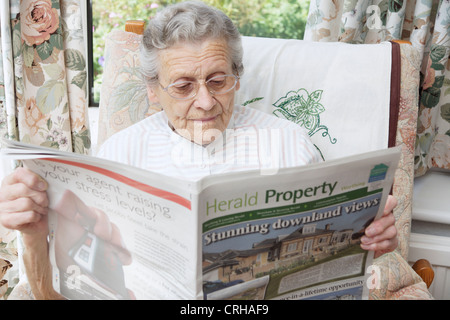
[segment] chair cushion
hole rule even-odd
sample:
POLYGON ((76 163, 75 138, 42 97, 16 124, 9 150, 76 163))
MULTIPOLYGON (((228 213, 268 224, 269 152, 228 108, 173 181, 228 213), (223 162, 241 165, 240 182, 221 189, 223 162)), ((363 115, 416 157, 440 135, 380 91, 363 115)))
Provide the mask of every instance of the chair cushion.
POLYGON ((147 97, 147 93, 144 81, 139 68, 139 46, 142 40, 142 35, 120 30, 115 30, 108 34, 105 40, 105 49, 104 53, 105 65, 103 72, 103 78, 100 92, 99 111, 99 122, 97 144, 100 145, 111 135, 152 114, 161 110, 160 105, 150 105, 147 97))

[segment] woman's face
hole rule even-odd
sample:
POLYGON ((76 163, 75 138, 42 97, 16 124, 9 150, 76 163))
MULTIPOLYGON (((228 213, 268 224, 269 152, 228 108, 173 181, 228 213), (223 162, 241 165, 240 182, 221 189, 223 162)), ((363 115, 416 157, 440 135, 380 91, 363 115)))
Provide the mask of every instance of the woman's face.
POLYGON ((159 57, 161 67, 159 73, 160 86, 148 87, 149 100, 160 104, 167 115, 170 124, 176 132, 187 139, 201 145, 207 144, 213 141, 215 136, 222 133, 227 127, 233 112, 235 91, 239 89, 239 81, 233 90, 221 95, 211 95, 204 82, 218 75, 233 74, 232 63, 230 59, 226 42, 222 40, 208 40, 197 44, 183 43, 161 51, 159 57), (173 98, 163 89, 174 83, 187 80, 200 82, 199 90, 194 97, 186 100, 178 100, 173 98))

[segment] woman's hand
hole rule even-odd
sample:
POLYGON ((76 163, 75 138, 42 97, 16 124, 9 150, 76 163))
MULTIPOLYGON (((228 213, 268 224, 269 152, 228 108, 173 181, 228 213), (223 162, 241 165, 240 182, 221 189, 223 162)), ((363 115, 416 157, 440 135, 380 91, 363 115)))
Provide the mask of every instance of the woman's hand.
POLYGON ((389 194, 382 217, 372 222, 365 230, 365 235, 361 239, 361 247, 366 250, 376 251, 375 252, 374 258, 381 256, 382 254, 390 252, 396 249, 398 245, 397 230, 395 226, 395 218, 393 214, 393 210, 397 205, 397 199, 389 194))
POLYGON ((35 298, 39 300, 44 299, 62 299, 62 296, 55 291, 52 286, 52 277, 47 238, 48 234, 48 205, 49 203, 46 191, 49 185, 40 176, 25 168, 19 167, 3 179, 0 189, 0 223, 6 228, 22 232, 22 237, 25 248, 23 259, 29 283, 35 298))
POLYGON ((21 231, 26 236, 32 236, 46 234, 48 233, 47 219, 48 207, 49 202, 46 191, 48 186, 45 180, 33 172, 25 168, 19 167, 9 175, 3 179, 0 189, 0 223, 6 228, 21 231))

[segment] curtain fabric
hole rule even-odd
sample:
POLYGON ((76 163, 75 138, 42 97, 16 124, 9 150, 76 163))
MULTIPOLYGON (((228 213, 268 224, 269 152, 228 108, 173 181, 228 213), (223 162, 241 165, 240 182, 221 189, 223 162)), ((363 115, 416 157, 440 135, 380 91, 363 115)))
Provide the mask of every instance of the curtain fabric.
POLYGON ((339 41, 357 44, 366 43, 378 43, 383 41, 398 40, 409 41, 422 57, 420 95, 415 148, 415 176, 421 176, 431 168, 450 169, 450 63, 449 59, 450 45, 450 1, 434 0, 311 0, 310 7, 304 39, 314 41, 339 41))
MULTIPOLYGON (((82 16, 83 0, 0 0, 0 137, 72 152, 87 154, 90 149, 90 134, 88 116, 88 93, 87 65, 82 16)), ((6 276, 10 287, 5 291, 5 279, 3 279, 3 288, 0 292, 7 296, 17 281, 17 274, 11 272, 17 265, 17 239, 14 233, 0 228, 0 262, 7 259, 14 266, 6 276)))

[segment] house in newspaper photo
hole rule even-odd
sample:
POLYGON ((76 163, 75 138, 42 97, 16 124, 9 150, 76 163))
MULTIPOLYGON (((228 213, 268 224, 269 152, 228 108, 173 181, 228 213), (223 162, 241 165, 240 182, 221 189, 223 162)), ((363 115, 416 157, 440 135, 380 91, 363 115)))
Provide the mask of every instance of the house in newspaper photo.
POLYGON ((253 244, 252 248, 247 250, 234 250, 230 249, 219 253, 203 253, 203 269, 204 289, 212 291, 221 289, 228 286, 252 280, 270 274, 282 273, 286 274, 301 267, 307 267, 314 264, 319 260, 330 258, 349 249, 353 254, 352 247, 359 251, 359 239, 363 234, 358 230, 355 234, 352 229, 332 230, 329 223, 323 229, 317 228, 316 224, 308 224, 297 228, 294 232, 274 238, 268 238, 253 244))

